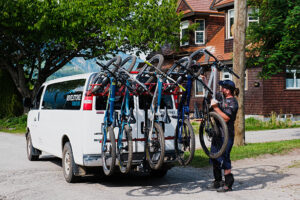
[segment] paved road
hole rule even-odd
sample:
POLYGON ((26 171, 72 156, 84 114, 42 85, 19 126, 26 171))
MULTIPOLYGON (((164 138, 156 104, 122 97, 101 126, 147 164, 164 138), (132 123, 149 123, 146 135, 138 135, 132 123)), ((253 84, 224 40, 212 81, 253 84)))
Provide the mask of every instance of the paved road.
MULTIPOLYGON (((265 142, 278 141, 285 140, 300 139, 300 128, 293 128, 289 129, 278 129, 274 130, 254 131, 247 131, 245 134, 245 142, 248 143, 256 143, 265 142)), ((199 140, 198 135, 196 135, 196 148, 201 148, 201 146, 199 140)))
POLYGON ((70 199, 74 200, 91 199, 149 199, 153 200, 158 199, 170 199, 174 200, 191 199, 271 199, 300 199, 300 167, 290 170, 288 166, 298 157, 297 162, 300 162, 299 151, 289 156, 279 157, 280 163, 273 160, 266 161, 265 159, 237 161, 233 163, 236 180, 233 193, 221 194, 206 190, 207 184, 212 181, 212 176, 210 167, 200 169, 176 167, 170 170, 164 178, 160 179, 155 179, 143 176, 117 176, 106 179, 98 180, 94 178, 88 177, 76 184, 70 184, 66 183, 63 177, 61 165, 61 160, 47 155, 42 156, 40 161, 32 162, 28 161, 26 157, 25 139, 23 135, 0 133, 0 200, 15 199, 29 200, 42 199, 62 199, 66 200, 70 199))

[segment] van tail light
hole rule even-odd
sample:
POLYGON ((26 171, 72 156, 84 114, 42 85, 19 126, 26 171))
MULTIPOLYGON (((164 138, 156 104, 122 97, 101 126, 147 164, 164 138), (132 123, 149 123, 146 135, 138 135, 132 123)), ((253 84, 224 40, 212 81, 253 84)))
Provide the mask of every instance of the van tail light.
POLYGON ((93 96, 85 96, 83 103, 83 110, 92 110, 93 98, 93 96))
POLYGON ((178 109, 178 95, 173 95, 176 109, 178 109))

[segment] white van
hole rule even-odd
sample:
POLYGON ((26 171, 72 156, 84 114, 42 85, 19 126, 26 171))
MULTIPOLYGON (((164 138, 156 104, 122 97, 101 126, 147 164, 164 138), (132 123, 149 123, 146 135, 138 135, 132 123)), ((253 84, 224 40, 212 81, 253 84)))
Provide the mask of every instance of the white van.
MULTIPOLYGON (((42 151, 46 152, 63 159, 62 163, 65 178, 68 182, 76 176, 84 176, 90 167, 98 167, 102 166, 100 138, 101 140, 101 125, 103 122, 106 102, 102 96, 96 96, 90 97, 86 96, 91 80, 97 73, 89 73, 61 78, 45 82, 41 87, 34 101, 28 114, 26 139, 27 141, 27 155, 29 160, 37 160, 42 151)), ((165 175, 170 166, 168 163, 172 163, 176 161, 174 146, 174 136, 177 119, 177 111, 175 107, 173 96, 163 96, 161 108, 161 112, 164 113, 164 106, 167 106, 169 115, 171 118, 171 123, 162 125, 164 130, 165 138, 165 165, 161 170, 153 173, 159 176, 165 175)), ((131 125, 132 129, 133 143, 133 169, 137 170, 141 168, 144 157, 144 136, 141 131, 141 126, 144 120, 144 112, 142 109, 143 100, 133 96, 134 112, 136 119, 136 123, 131 125)), ((120 106, 116 101, 116 109, 120 106)))

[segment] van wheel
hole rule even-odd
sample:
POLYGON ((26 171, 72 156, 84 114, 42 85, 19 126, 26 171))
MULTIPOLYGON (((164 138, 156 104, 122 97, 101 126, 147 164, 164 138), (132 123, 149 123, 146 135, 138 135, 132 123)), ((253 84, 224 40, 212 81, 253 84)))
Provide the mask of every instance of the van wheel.
POLYGON ((39 158, 39 154, 37 154, 38 150, 33 147, 30 133, 29 132, 26 138, 27 154, 27 156, 28 160, 33 161, 37 161, 39 158))
POLYGON ((75 176, 75 165, 76 165, 74 161, 72 150, 71 146, 69 142, 66 142, 64 146, 62 158, 62 162, 63 172, 65 179, 68 183, 73 183, 79 180, 77 176, 75 176))

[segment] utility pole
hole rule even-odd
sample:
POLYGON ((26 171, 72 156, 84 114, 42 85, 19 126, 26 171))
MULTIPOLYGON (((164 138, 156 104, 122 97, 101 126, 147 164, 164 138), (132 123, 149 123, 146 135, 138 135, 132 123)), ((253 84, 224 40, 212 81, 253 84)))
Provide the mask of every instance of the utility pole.
POLYGON ((244 102, 244 98, 245 76, 244 78, 245 72, 245 45, 246 41, 245 41, 247 17, 247 0, 234 0, 234 13, 235 11, 234 20, 234 31, 233 54, 233 68, 234 72, 240 76, 240 79, 234 78, 235 83, 237 88, 239 88, 240 92, 239 96, 237 98, 239 106, 238 112, 236 117, 235 126, 235 138, 234 145, 240 146, 245 144, 245 121, 244 102))

